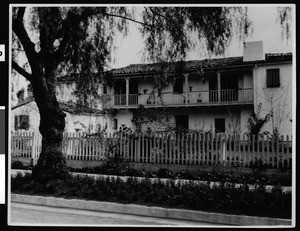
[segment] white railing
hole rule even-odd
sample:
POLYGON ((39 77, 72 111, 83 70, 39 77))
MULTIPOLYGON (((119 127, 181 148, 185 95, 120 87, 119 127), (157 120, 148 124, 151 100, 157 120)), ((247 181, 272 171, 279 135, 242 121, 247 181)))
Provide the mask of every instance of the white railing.
MULTIPOLYGON (((267 135, 259 136, 243 135, 207 134, 198 132, 182 133, 168 133, 160 132, 149 134, 140 133, 128 134, 120 133, 113 135, 103 134, 100 136, 92 136, 82 133, 64 133, 63 146, 63 152, 68 160, 79 160, 102 161, 109 156, 121 155, 130 162, 160 164, 158 163, 171 164, 191 164, 196 165, 256 167, 277 168, 286 168, 291 169, 292 165, 292 136, 284 136, 273 138, 267 135)), ((29 158, 33 159, 35 164, 41 150, 41 138, 40 134, 27 132, 12 133, 11 152, 12 158, 16 157, 21 158, 29 158)))
POLYGON ((253 102, 253 89, 238 89, 240 90, 232 89, 227 89, 225 90, 217 90, 197 91, 193 91, 186 93, 182 93, 164 92, 160 98, 157 94, 129 94, 127 98, 126 95, 113 95, 113 100, 107 102, 104 106, 106 108, 117 106, 135 106, 139 105, 150 106, 160 106, 163 99, 164 105, 184 105, 219 104, 242 103, 249 103, 253 102))

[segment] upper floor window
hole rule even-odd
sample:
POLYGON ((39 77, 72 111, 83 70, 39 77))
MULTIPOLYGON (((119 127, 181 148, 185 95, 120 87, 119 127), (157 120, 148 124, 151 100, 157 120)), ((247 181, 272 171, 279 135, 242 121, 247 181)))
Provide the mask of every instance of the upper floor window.
POLYGON ((267 69, 266 75, 267 87, 269 88, 280 87, 280 82, 279 69, 267 69))
POLYGON ((173 93, 183 93, 183 79, 181 78, 177 78, 176 77, 175 82, 173 86, 173 93))
POLYGON ((15 130, 23 129, 28 130, 29 128, 29 115, 18 115, 16 116, 15 117, 15 130))

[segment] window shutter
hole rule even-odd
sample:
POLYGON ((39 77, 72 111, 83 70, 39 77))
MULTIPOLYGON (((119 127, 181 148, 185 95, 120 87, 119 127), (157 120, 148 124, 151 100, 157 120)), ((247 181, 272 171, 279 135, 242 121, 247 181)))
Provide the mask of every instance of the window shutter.
POLYGON ((267 87, 271 87, 272 85, 272 73, 270 69, 267 69, 267 74, 266 78, 267 82, 267 87))
POLYGON ((278 87, 280 86, 280 82, 279 69, 267 69, 266 72, 266 81, 267 87, 271 87, 270 88, 274 87, 278 87))
POLYGON ((279 69, 274 69, 273 72, 273 86, 275 87, 279 87, 280 86, 279 77, 279 69))
POLYGON ((24 115, 24 129, 27 130, 29 129, 29 115, 24 115))
POLYGON ((16 131, 17 129, 18 131, 18 116, 15 116, 15 127, 14 125, 16 131))

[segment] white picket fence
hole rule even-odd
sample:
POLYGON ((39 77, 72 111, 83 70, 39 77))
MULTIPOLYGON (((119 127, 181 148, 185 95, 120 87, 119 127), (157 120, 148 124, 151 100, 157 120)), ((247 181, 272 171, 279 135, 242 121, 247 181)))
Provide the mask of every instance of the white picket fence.
MULTIPOLYGON (((131 162, 141 163, 166 164, 185 164, 215 166, 226 166, 257 167, 284 168, 291 169, 292 163, 292 136, 283 136, 275 138, 266 135, 258 136, 243 135, 213 134, 206 134, 198 132, 190 133, 168 133, 161 132, 149 134, 141 133, 128 134, 120 133, 112 135, 105 134, 99 135, 90 135, 83 133, 64 133, 63 146, 63 152, 68 160, 79 160, 102 161, 109 157, 119 155, 131 162)), ((33 132, 13 132, 11 138, 11 151, 12 157, 31 158, 36 161, 41 151, 41 135, 33 132)))

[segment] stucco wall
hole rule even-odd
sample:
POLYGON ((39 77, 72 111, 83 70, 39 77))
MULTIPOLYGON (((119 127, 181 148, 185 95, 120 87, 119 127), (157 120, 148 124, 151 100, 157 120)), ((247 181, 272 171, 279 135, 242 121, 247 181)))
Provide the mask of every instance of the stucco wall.
MULTIPOLYGON (((211 131, 214 132, 215 130, 215 118, 225 118, 225 126, 226 132, 231 134, 235 132, 237 133, 241 132, 243 133, 248 131, 247 124, 252 112, 251 106, 243 106, 241 107, 212 107, 190 108, 168 108, 167 112, 169 116, 169 126, 175 128, 175 115, 189 115, 189 129, 193 130, 197 130, 205 132, 211 131)), ((149 128, 153 131, 163 131, 167 129, 167 122, 163 114, 161 109, 148 109, 151 114, 157 117, 157 120, 151 123, 145 124, 141 127, 145 131, 149 128)), ((118 119, 118 125, 119 127, 123 122, 127 127, 131 127, 134 131, 134 128, 131 121, 132 117, 132 113, 126 110, 122 110, 117 113, 118 114, 114 117, 118 119)))
POLYGON ((279 133, 283 135, 292 135, 292 121, 291 123, 292 115, 292 63, 289 64, 281 64, 271 65, 257 66, 255 73, 255 89, 254 93, 255 99, 254 103, 255 107, 255 112, 257 112, 259 103, 262 103, 261 111, 260 115, 263 116, 265 115, 273 109, 274 113, 274 117, 262 128, 262 131, 268 131, 272 132, 274 127, 279 127, 279 133), (280 83, 280 87, 272 88, 266 88, 266 70, 274 68, 279 68, 280 83))
POLYGON ((132 120, 131 122, 133 116, 132 112, 126 110, 122 110, 118 112, 114 118, 118 120, 118 130, 122 124, 126 125, 128 127, 133 128, 132 120))
POLYGON ((18 115, 29 115, 29 130, 38 132, 39 130, 40 117, 38 109, 36 104, 35 101, 34 101, 22 106, 21 106, 10 111, 10 127, 11 131, 14 131, 15 129, 15 116, 18 115))

